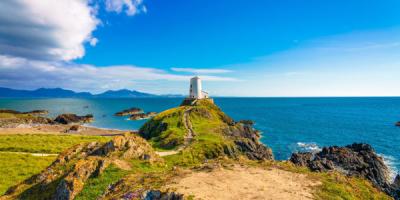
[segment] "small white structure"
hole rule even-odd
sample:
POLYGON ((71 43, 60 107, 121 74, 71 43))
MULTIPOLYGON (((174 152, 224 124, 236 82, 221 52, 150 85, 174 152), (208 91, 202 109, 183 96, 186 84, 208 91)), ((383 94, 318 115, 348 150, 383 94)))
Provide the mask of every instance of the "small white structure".
POLYGON ((200 99, 209 98, 208 93, 203 91, 202 90, 202 84, 201 79, 197 76, 194 77, 190 79, 190 83, 189 98, 194 99, 200 99))

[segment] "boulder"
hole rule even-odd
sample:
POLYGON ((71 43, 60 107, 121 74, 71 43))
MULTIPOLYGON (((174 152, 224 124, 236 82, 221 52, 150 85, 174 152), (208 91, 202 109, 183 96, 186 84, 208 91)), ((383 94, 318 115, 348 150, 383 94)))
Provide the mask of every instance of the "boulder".
POLYGON ((141 199, 146 200, 183 200, 183 194, 179 194, 174 192, 163 192, 159 190, 149 190, 144 192, 141 199))
POLYGON ((93 115, 89 114, 84 116, 79 116, 75 114, 60 114, 62 115, 58 115, 54 120, 54 122, 62 124, 66 124, 81 123, 89 123, 93 121, 93 115))
POLYGON ((369 180, 377 187, 389 194, 392 194, 392 189, 389 169, 385 164, 382 157, 378 156, 370 145, 361 143, 356 143, 343 147, 333 146, 325 147, 319 152, 314 154, 310 152, 297 153, 293 153, 290 159, 290 161, 299 166, 308 167, 310 170, 315 171, 322 172, 334 170, 338 171, 350 176, 362 177, 369 180))
POLYGON ((132 115, 136 114, 143 113, 143 110, 139 108, 134 107, 129 109, 128 109, 118 112, 113 115, 118 116, 123 116, 132 115))

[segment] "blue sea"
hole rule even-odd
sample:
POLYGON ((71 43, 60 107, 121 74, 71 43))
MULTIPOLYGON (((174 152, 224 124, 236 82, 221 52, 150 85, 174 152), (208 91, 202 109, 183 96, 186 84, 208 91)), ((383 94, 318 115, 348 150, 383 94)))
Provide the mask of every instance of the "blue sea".
MULTIPOLYGON (((395 122, 400 121, 400 98, 389 97, 371 98, 358 98, 215 98, 215 102, 225 112, 236 120, 249 119, 256 122, 255 127, 262 132, 261 141, 272 148, 276 159, 282 160, 289 158, 292 152, 307 150, 312 151, 328 145, 346 145, 355 142, 363 142, 371 144, 376 150, 395 171, 400 168, 400 127, 394 126, 395 122)), ((0 99, 0 108, 14 109, 21 111, 27 111, 35 109, 48 109, 52 117, 62 113, 93 114, 96 120, 91 125, 98 127, 130 130, 139 128, 145 121, 130 121, 123 117, 114 117, 114 113, 130 107, 141 107, 145 112, 152 111, 159 112, 179 105, 182 99, 178 98, 145 98, 141 99, 0 99)))

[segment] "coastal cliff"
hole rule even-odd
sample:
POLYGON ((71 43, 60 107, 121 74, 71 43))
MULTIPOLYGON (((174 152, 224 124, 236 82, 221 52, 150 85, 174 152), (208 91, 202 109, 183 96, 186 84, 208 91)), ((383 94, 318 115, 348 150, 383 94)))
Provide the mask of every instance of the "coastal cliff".
MULTIPOLYGON (((364 146, 338 147, 325 149, 318 154, 298 153, 293 155, 291 161, 274 161, 271 149, 259 142, 260 133, 252 127, 253 122, 247 120, 235 121, 227 115, 214 103, 206 100, 200 100, 192 104, 179 106, 159 113, 144 124, 137 134, 129 133, 111 138, 109 142, 93 142, 78 144, 60 154, 53 163, 41 172, 10 188, 0 199, 140 199, 153 200, 164 199, 169 200, 192 199, 328 199, 332 198, 343 199, 392 199, 384 189, 372 180, 387 180, 387 168, 373 150, 364 146), (343 152, 352 156, 343 158, 334 152, 343 152), (359 172, 362 176, 356 176, 354 172, 359 172), (348 173, 344 173, 340 169, 346 169, 348 173), (349 165, 343 165, 350 160, 349 165)), ((399 180, 392 185, 398 184, 399 180)))

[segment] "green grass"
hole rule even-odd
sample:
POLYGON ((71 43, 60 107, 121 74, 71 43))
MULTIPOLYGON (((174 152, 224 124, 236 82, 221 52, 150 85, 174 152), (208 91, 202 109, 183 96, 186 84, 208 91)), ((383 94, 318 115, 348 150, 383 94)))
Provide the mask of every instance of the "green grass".
POLYGON ((185 108, 183 107, 176 107, 178 108, 173 108, 165 111, 159 114, 144 124, 140 130, 141 135, 148 139, 154 148, 162 149, 166 149, 170 150, 175 148, 178 146, 183 144, 185 135, 186 134, 186 130, 183 123, 183 115, 185 108), (167 127, 164 131, 163 126, 167 127))
POLYGON ((33 175, 38 173, 50 165, 55 160, 56 156, 45 156, 43 157, 33 156, 29 154, 25 154, 9 153, 12 152, 43 153, 57 154, 77 144, 86 142, 97 141, 101 141, 103 142, 108 141, 112 138, 101 136, 86 136, 70 135, 38 134, 14 134, 10 135, 0 135, 0 194, 2 194, 11 186, 33 175))
POLYGON ((112 164, 99 176, 90 178, 85 184, 83 189, 76 198, 78 200, 95 199, 104 193, 109 185, 115 183, 119 180, 125 176, 129 174, 139 174, 165 172, 168 168, 164 165, 151 164, 146 161, 140 160, 130 160, 130 164, 132 168, 131 170, 123 170, 118 168, 112 164))
POLYGON ((44 153, 60 153, 65 150, 72 146, 77 144, 86 142, 99 141, 103 142, 107 141, 111 139, 110 137, 100 136, 92 136, 74 135, 70 135, 40 134, 13 134, 9 135, 0 135, 0 151, 19 152, 44 153))
POLYGON ((0 195, 4 193, 10 186, 14 185, 23 180, 31 176, 40 172, 44 169, 54 161, 56 157, 54 156, 50 156, 40 157, 34 156, 27 154, 19 154, 0 152, 0 176, 1 174, 0 183, 0 195))
POLYGON ((352 177, 347 177, 336 172, 334 173, 318 173, 313 174, 323 183, 317 188, 315 195, 317 199, 324 200, 356 200, 373 199, 388 200, 393 198, 388 196, 384 193, 373 187, 371 183, 364 179, 352 177))
POLYGON ((75 199, 78 200, 95 199, 101 195, 102 195, 109 185, 116 182, 128 173, 128 171, 125 171, 118 168, 113 165, 110 165, 101 175, 97 177, 91 178, 86 182, 84 188, 75 199))
POLYGON ((36 117, 29 114, 21 114, 5 113, 0 113, 0 119, 5 119, 20 118, 34 118, 36 117))

